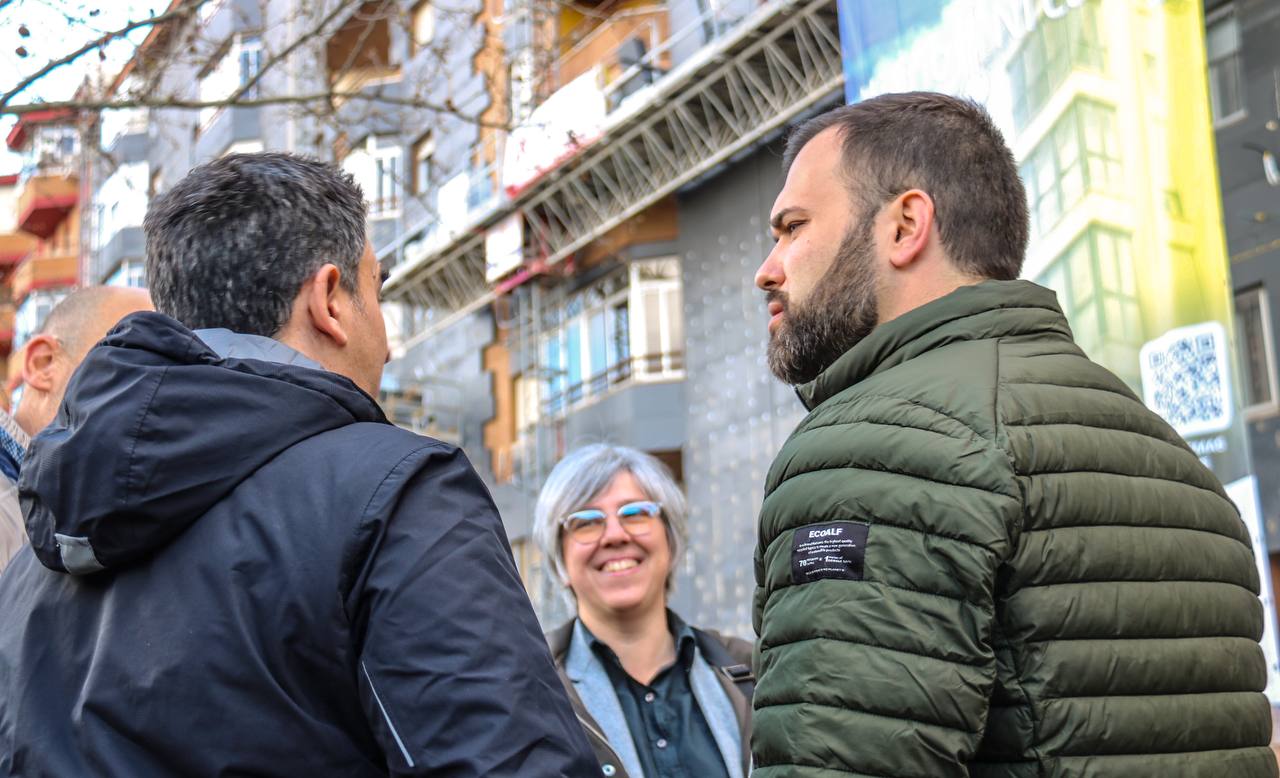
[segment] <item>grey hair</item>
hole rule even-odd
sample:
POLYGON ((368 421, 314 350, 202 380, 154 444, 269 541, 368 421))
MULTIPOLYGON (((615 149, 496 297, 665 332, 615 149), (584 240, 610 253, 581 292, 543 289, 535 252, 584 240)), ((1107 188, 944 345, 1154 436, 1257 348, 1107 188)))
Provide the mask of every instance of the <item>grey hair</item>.
POLYGON ((661 504, 672 561, 666 584, 668 594, 673 590, 676 572, 687 546, 687 502, 667 467, 652 455, 627 446, 599 443, 578 448, 566 455, 553 469, 543 486, 536 503, 533 535, 555 577, 568 589, 568 579, 562 550, 560 521, 564 516, 584 506, 596 495, 605 489, 617 474, 625 471, 631 474, 649 499, 661 504))
POLYGON ((129 298, 142 299, 146 290, 129 287, 101 286, 90 286, 73 291, 54 306, 39 329, 39 334, 47 334, 57 339, 68 353, 80 358, 116 323, 100 321, 109 305, 118 299, 123 302, 129 298))
POLYGON ((294 301, 306 280, 328 262, 339 268, 341 286, 353 293, 357 287, 358 271, 366 243, 365 206, 361 190, 350 175, 318 160, 282 153, 231 154, 192 169, 179 183, 153 201, 143 222, 146 239, 146 274, 156 309, 192 328, 226 328, 238 332, 272 337, 279 333, 291 315, 294 301))

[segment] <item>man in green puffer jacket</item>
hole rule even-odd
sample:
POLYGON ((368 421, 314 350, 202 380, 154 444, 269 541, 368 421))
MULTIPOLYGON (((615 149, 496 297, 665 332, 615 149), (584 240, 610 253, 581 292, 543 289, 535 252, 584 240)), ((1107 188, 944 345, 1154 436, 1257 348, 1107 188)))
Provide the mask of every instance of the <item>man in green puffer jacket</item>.
POLYGON ((768 294, 771 370, 797 389, 810 412, 783 447, 769 473, 759 526, 754 619, 758 636, 753 752, 756 778, 837 778, 1276 777, 1264 660, 1258 574, 1246 529, 1219 483, 1171 428, 1143 405, 1122 381, 1087 358, 1076 345, 1052 292, 1018 278, 1028 235, 1025 194, 1012 156, 986 112, 971 102, 929 93, 882 96, 818 116, 791 135, 784 162, 788 175, 770 221, 777 243, 755 280, 768 294))

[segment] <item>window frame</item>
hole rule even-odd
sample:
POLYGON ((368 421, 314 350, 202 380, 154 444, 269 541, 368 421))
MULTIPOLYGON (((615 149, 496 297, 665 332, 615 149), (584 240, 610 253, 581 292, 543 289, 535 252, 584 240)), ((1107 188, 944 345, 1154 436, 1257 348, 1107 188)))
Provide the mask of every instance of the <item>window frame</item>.
MULTIPOLYGON (((242 31, 228 36, 197 75, 197 94, 201 102, 226 101, 261 71, 263 56, 263 46, 260 32, 242 31), (217 85, 206 87, 206 82, 216 73, 224 76, 234 74, 234 83, 227 91, 217 85), (244 54, 256 54, 256 63, 254 71, 246 77, 244 62, 244 54)), ((197 132, 204 133, 229 106, 225 105, 200 107, 198 115, 197 132)), ((259 84, 255 84, 243 97, 250 99, 257 98, 259 84)))
POLYGON ((673 300, 683 301, 683 286, 678 255, 634 261, 592 285, 573 293, 556 308, 553 319, 544 317, 536 342, 540 365, 539 398, 536 417, 527 421, 564 415, 634 383, 675 381, 685 379, 683 309, 672 310, 673 300), (659 354, 644 353, 647 339, 647 312, 642 311, 646 294, 658 294, 659 354), (604 365, 593 364, 591 324, 602 314, 604 365), (643 266, 675 262, 676 273, 673 278, 641 279, 643 266), (619 338, 619 320, 626 320, 626 341, 619 338), (569 349, 571 338, 578 344, 576 355, 569 349), (576 382, 569 379, 576 374, 576 382))
POLYGON ((1248 107, 1244 87, 1243 44, 1235 2, 1228 2, 1205 15, 1206 67, 1206 77, 1210 100, 1210 116, 1213 127, 1217 129, 1237 123, 1248 117, 1248 107), (1220 117, 1215 115, 1214 102, 1214 80, 1212 76, 1214 66, 1231 62, 1235 70, 1236 97, 1240 107, 1236 110, 1220 117), (1209 32, 1211 27, 1222 22, 1228 18, 1234 19, 1236 26, 1236 47, 1230 54, 1214 57, 1208 49, 1209 32))
POLYGON ((1076 97, 1056 120, 1018 167, 1026 189, 1032 240, 1039 239, 1052 232, 1074 208, 1094 194, 1120 194, 1124 186, 1123 158, 1118 150, 1119 142, 1117 131, 1118 112, 1113 105, 1092 98, 1076 97), (1091 112, 1108 118, 1102 151, 1089 148, 1089 122, 1091 112), (1066 184, 1069 175, 1078 177, 1079 191, 1068 201, 1066 184), (1051 197, 1056 198, 1057 206, 1050 218, 1042 219, 1042 206, 1051 197), (1074 153, 1074 158, 1068 165, 1062 155, 1063 140, 1074 153), (1048 187, 1042 187, 1039 174, 1046 170, 1053 171, 1048 187), (1101 165, 1106 173, 1100 178, 1095 175, 1095 164, 1101 165))
POLYGON ((1250 382, 1247 372, 1251 363, 1247 362, 1243 351, 1242 328, 1239 320, 1239 300, 1247 295, 1255 295, 1258 302, 1259 324, 1263 342, 1263 368, 1270 396, 1268 400, 1250 405, 1245 405, 1244 386, 1241 387, 1240 399, 1243 413, 1246 419, 1255 420, 1280 414, 1280 377, 1277 373, 1274 333, 1271 316, 1269 296, 1265 285, 1256 285, 1239 292, 1234 292, 1232 310, 1235 317, 1235 337, 1237 345, 1237 358, 1240 362, 1238 373, 1247 386, 1250 382))
POLYGON ((367 148, 371 163, 372 187, 368 217, 381 219, 394 218, 399 215, 403 202, 403 173, 404 151, 394 137, 370 135, 367 148), (383 192, 384 180, 388 186, 387 194, 383 192))
POLYGON ((411 150, 413 167, 410 173, 411 194, 415 196, 421 196, 429 193, 432 178, 431 171, 435 169, 434 159, 437 147, 434 131, 429 130, 414 142, 411 150), (423 163, 426 163, 426 170, 422 169, 423 163))

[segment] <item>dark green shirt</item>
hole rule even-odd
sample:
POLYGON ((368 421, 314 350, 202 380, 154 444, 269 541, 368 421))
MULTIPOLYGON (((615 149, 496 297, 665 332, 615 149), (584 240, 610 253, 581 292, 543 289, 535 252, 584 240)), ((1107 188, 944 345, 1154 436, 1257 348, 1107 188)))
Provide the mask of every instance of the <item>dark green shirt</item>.
POLYGON ((696 649, 694 632, 675 614, 668 610, 668 625, 676 644, 676 661, 659 672, 649 685, 641 684, 627 674, 613 650, 595 637, 583 626, 590 646, 605 668, 611 681, 632 736, 645 778, 727 778, 728 773, 713 735, 695 698, 689 676, 696 649))

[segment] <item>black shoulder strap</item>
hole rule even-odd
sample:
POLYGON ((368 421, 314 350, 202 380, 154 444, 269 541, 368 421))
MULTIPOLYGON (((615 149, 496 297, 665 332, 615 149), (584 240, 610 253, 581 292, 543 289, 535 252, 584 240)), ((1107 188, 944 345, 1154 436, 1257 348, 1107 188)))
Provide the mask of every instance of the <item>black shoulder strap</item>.
POLYGON ((753 697, 755 685, 755 678, 751 666, 740 662, 732 656, 722 643, 714 636, 700 629, 692 628, 700 651, 707 662, 719 673, 730 681, 746 699, 750 703, 753 697))

